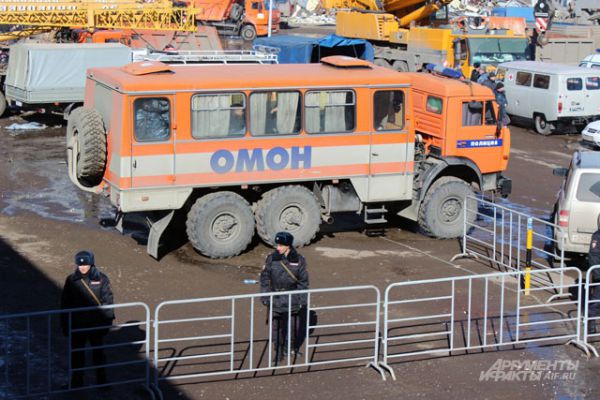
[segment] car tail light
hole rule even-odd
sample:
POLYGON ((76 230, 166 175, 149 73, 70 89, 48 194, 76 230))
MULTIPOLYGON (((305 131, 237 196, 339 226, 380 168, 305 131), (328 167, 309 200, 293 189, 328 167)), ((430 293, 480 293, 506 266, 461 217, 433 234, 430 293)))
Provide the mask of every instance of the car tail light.
POLYGON ((562 102, 558 102, 558 113, 561 113, 563 109, 563 105, 562 102))
POLYGON ((564 211, 560 211, 559 215, 558 224, 560 227, 566 227, 568 226, 569 212, 570 211, 563 210, 564 211))

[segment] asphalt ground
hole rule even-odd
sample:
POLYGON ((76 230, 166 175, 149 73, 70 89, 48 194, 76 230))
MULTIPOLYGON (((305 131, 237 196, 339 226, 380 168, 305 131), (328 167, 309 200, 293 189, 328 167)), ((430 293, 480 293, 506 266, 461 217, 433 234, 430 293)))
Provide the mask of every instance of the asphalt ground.
MULTIPOLYGON (((251 293, 258 291, 258 286, 243 284, 243 279, 257 279, 264 259, 272 250, 257 241, 242 255, 228 260, 209 260, 196 253, 188 243, 176 243, 159 262, 146 255, 143 233, 137 232, 134 224, 128 235, 122 236, 107 223, 113 211, 105 199, 79 192, 69 181, 66 172, 63 126, 59 118, 41 118, 50 128, 39 131, 10 132, 4 128, 13 122, 24 122, 23 118, 14 116, 0 121, 0 186, 0 265, 2 269, 0 310, 5 313, 57 308, 64 277, 72 270, 72 255, 80 249, 93 249, 98 264, 111 279, 117 303, 144 302, 153 309, 161 301, 251 293)), ((282 370, 275 372, 166 383, 162 388, 166 398, 199 399, 260 399, 281 398, 333 399, 410 398, 455 399, 463 398, 502 399, 521 396, 530 399, 595 399, 600 391, 598 359, 587 360, 584 353, 574 347, 559 343, 554 345, 493 348, 421 359, 403 358, 392 363, 398 380, 383 381, 377 372, 358 363, 307 369, 282 370), (568 360, 579 362, 572 378, 496 382, 481 376, 499 360, 568 360)), ((299 250, 308 260, 311 288, 363 285, 373 285, 383 291, 390 283, 495 272, 491 265, 473 260, 449 261, 461 248, 456 240, 439 241, 421 236, 412 223, 393 221, 382 236, 366 236, 360 222, 347 216, 331 226, 311 245, 299 250)), ((525 127, 512 127, 512 153, 507 174, 514 182, 510 203, 537 216, 549 216, 561 179, 552 175, 552 168, 568 165, 572 152, 581 147, 579 136, 558 134, 542 138, 525 127)), ((109 398, 145 398, 139 390, 113 388, 109 398)), ((139 317, 130 311, 121 310, 117 322, 125 322, 139 317)), ((262 340, 268 335, 267 327, 261 323, 255 327, 262 340)), ((191 304, 184 314, 201 314, 203 309, 191 304)), ((481 285, 474 289, 474 298, 481 299, 481 285)), ((434 309, 425 306, 415 312, 424 314, 434 309)), ((438 293, 436 288, 422 288, 426 293, 438 293)), ((321 314, 319 323, 326 323, 330 317, 321 314)), ((498 330, 490 321, 490 336, 498 330)), ((489 297, 497 302, 498 289, 489 297)), ((472 330, 474 336, 484 328, 480 326, 472 330)), ((33 115, 25 118, 38 121, 41 117, 33 115)), ((341 295, 331 301, 347 301, 341 295)), ((185 328, 176 334, 186 335, 185 328)))

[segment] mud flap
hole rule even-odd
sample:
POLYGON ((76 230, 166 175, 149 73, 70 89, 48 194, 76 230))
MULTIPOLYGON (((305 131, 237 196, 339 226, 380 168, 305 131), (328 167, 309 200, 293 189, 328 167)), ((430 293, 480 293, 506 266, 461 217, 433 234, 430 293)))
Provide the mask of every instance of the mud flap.
POLYGON ((147 244, 147 253, 154 258, 158 260, 158 253, 160 241, 161 236, 165 231, 169 225, 175 213, 175 210, 172 210, 162 218, 154 222, 149 219, 147 220, 150 227, 148 239, 147 244))

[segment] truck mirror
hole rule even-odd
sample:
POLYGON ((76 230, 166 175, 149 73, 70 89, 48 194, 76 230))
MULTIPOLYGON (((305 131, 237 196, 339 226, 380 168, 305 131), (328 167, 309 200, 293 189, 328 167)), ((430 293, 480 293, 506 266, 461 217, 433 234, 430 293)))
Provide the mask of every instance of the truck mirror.
POLYGON ((553 175, 556 176, 562 176, 562 177, 566 176, 568 171, 567 168, 554 168, 553 171, 553 175))

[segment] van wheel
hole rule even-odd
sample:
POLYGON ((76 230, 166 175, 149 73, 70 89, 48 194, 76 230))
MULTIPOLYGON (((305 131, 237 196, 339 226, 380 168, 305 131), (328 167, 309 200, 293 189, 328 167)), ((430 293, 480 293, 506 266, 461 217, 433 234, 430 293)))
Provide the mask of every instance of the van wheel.
POLYGON ((2 117, 6 111, 7 105, 6 99, 4 93, 0 92, 0 117, 2 117))
POLYGON ((258 234, 265 243, 273 246, 276 233, 285 230, 294 236, 294 245, 300 247, 309 244, 315 237, 319 230, 321 219, 320 207, 317 198, 311 191, 304 187, 295 185, 296 186, 285 186, 274 189, 264 194, 262 199, 258 201, 255 213, 258 234))
POLYGON ((543 114, 536 114, 534 118, 535 126, 536 133, 546 136, 551 134, 554 127, 553 125, 547 122, 543 114))
POLYGON ((95 109, 79 107, 69 114, 67 128, 67 149, 73 149, 73 160, 76 164, 77 168, 76 172, 78 181, 83 185, 89 187, 94 187, 101 183, 104 173, 107 155, 107 140, 103 122, 99 113, 95 109))
POLYGON ((237 194, 232 192, 219 192, 206 195, 198 199, 187 214, 186 229, 188 237, 194 248, 202 254, 211 258, 224 258, 236 256, 246 249, 253 237, 255 225, 251 209, 247 201, 237 194))
MULTIPOLYGON (((466 198, 474 195, 473 191, 467 183, 457 178, 449 177, 444 177, 434 183, 427 192, 419 210, 419 224, 424 233, 430 236, 441 238, 456 238, 463 234, 464 215, 466 207, 465 202, 466 198)), ((472 212, 467 214, 468 219, 467 223, 474 223, 476 214, 472 212)))
POLYGON ((256 30, 253 25, 248 25, 243 26, 240 32, 240 36, 246 41, 252 41, 257 37, 257 33, 256 30))

